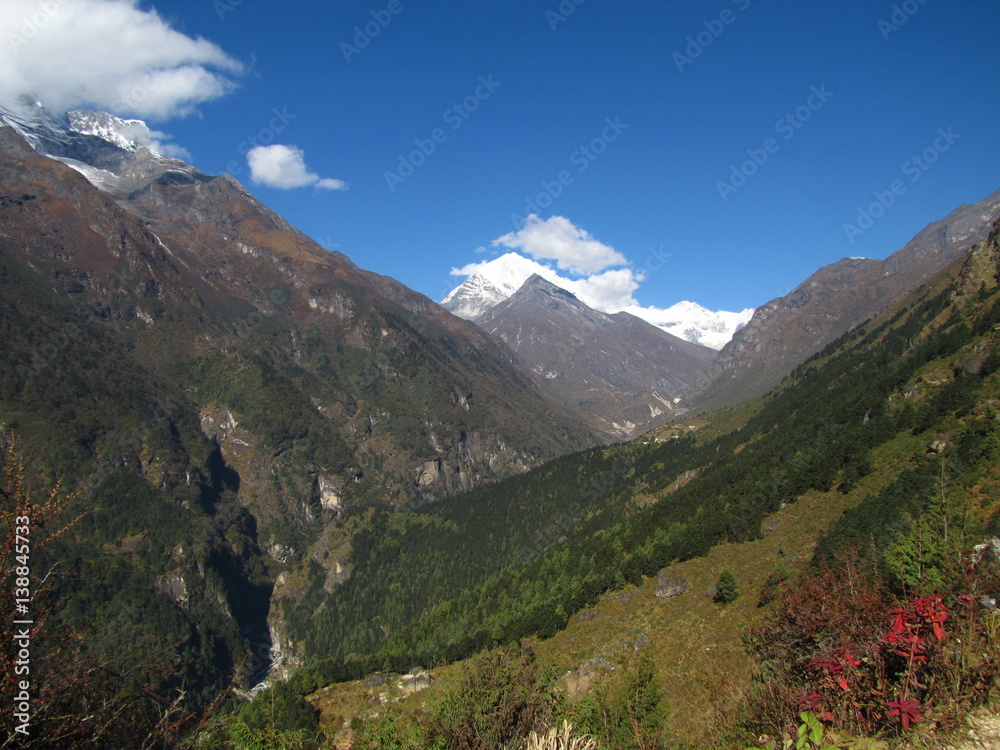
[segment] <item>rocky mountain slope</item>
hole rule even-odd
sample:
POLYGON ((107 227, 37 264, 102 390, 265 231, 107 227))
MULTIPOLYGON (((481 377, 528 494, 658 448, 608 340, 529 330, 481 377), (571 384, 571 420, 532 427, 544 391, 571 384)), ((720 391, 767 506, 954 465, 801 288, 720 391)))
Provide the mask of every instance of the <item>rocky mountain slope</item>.
POLYGON ((527 365, 550 394, 606 434, 618 438, 629 437, 671 419, 686 393, 715 358, 714 350, 680 339, 628 313, 605 314, 588 307, 567 291, 535 274, 508 298, 477 317, 478 326, 507 343, 527 365))
POLYGON ((1000 194, 1000 190, 977 204, 961 206, 946 217, 930 224, 902 248, 883 261, 863 258, 846 258, 820 269, 788 294, 757 309, 750 322, 733 336, 706 374, 697 394, 689 400, 688 407, 698 410, 708 410, 734 404, 762 394, 779 383, 793 368, 836 338, 874 315, 922 283, 987 237, 992 225, 1000 215, 1000 194))
POLYGON ((543 395, 508 347, 395 281, 361 270, 342 255, 326 251, 255 200, 230 176, 211 177, 142 146, 116 140, 120 122, 63 123, 40 117, 16 123, 37 148, 59 153, 44 157, 14 128, 0 123, 0 324, 6 353, 0 365, 0 425, 15 430, 39 477, 66 476, 67 486, 84 489, 78 505, 90 518, 66 544, 68 558, 92 561, 113 553, 116 577, 110 584, 97 571, 75 596, 80 628, 102 629, 106 643, 156 636, 189 644, 174 625, 160 632, 152 619, 116 629, 109 603, 140 599, 190 629, 218 656, 185 658, 203 673, 185 677, 189 685, 225 684, 239 660, 240 639, 256 637, 270 645, 282 632, 269 599, 298 574, 337 579, 355 521, 368 508, 413 507, 512 474, 599 440, 595 433, 543 395))
MULTIPOLYGON (((425 423, 411 436, 413 465, 389 470, 412 479, 425 459, 438 459, 461 445, 466 465, 438 489, 443 493, 475 484, 478 477, 523 467, 547 455, 592 439, 583 429, 572 439, 573 421, 543 402, 529 378, 505 347, 396 281, 361 270, 342 255, 324 250, 255 200, 230 176, 212 178, 174 160, 153 159, 163 167, 144 173, 140 187, 113 201, 108 190, 96 191, 50 161, 37 159, 8 128, 3 130, 5 194, 14 202, 17 195, 32 193, 33 199, 10 205, 5 227, 11 255, 50 281, 53 291, 132 325, 138 341, 151 348, 180 347, 182 359, 226 357, 228 348, 276 348, 286 366, 314 378, 315 391, 303 395, 316 417, 340 423, 337 428, 359 444, 353 449, 359 464, 370 463, 364 443, 390 439, 379 426, 378 414, 396 404, 399 418, 405 409, 398 391, 409 390, 404 399, 425 423), (487 422, 498 424, 538 411, 559 425, 537 444, 497 450, 493 442, 514 446, 516 435, 477 432, 487 422), (411 378, 427 381, 427 393, 414 394, 411 378), (440 413, 431 408, 432 396, 448 404, 440 413), (396 395, 384 402, 373 403, 374 392, 396 395)), ((104 140, 104 151, 121 152, 119 166, 128 171, 135 153, 104 140)), ((407 499, 405 479, 387 499, 407 499)))

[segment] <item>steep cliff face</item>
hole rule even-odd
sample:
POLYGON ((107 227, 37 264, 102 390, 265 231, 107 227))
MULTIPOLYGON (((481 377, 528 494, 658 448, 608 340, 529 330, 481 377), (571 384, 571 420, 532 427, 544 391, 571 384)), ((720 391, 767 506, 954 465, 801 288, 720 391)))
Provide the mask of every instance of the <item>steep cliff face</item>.
POLYGON ((946 217, 929 225, 901 249, 883 261, 859 258, 846 258, 819 270, 787 295, 758 308, 750 322, 735 334, 706 373, 698 392, 687 403, 692 410, 711 410, 760 395, 777 385, 793 368, 843 333, 869 318, 924 282, 986 238, 994 221, 1000 216, 1000 194, 999 190, 980 203, 960 207, 946 217))

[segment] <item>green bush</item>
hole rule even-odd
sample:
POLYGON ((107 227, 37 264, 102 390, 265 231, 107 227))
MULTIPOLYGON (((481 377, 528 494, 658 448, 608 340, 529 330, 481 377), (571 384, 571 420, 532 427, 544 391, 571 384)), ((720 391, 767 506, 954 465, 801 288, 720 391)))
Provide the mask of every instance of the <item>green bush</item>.
POLYGON ((715 587, 715 593, 713 598, 716 603, 727 604, 734 602, 739 598, 739 588, 735 576, 730 568, 726 567, 721 573, 715 587))

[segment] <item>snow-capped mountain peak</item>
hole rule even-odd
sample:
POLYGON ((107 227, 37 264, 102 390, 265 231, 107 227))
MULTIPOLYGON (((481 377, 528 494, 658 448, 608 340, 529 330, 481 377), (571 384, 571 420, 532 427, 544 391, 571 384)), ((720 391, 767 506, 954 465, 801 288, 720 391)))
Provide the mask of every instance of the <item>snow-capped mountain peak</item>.
POLYGON ((732 336, 749 322, 755 311, 751 307, 739 312, 712 311, 694 302, 682 301, 666 309, 631 307, 625 310, 680 338, 718 350, 731 340, 732 336))
MULTIPOLYGON (((495 306, 511 297, 529 279, 535 274, 583 299, 579 283, 562 277, 551 268, 514 252, 510 252, 490 261, 470 265, 454 271, 455 276, 469 274, 467 280, 450 292, 440 304, 457 316, 475 321, 495 306)), ((749 308, 740 312, 711 311, 693 302, 683 301, 665 309, 632 305, 623 310, 682 339, 717 350, 722 348, 752 317, 754 310, 749 308)), ((612 309, 599 311, 610 313, 621 311, 621 306, 612 309)))
POLYGON ((149 128, 143 121, 123 119, 109 113, 77 110, 62 114, 51 113, 40 103, 26 98, 13 103, 0 103, 0 122, 14 128, 36 151, 61 162, 83 174, 89 181, 100 189, 118 196, 124 196, 144 187, 168 172, 186 179, 199 179, 205 176, 173 155, 184 151, 162 140, 168 136, 149 128))
POLYGON ((513 252, 510 252, 491 261, 472 265, 459 270, 472 273, 468 279, 449 293, 440 304, 459 317, 472 320, 511 296, 530 278, 536 274, 553 283, 562 286, 561 280, 553 270, 544 265, 513 252))
POLYGON ((84 110, 75 110, 67 113, 70 130, 77 133, 99 137, 117 147, 127 151, 134 151, 140 147, 144 147, 155 153, 153 134, 144 121, 135 119, 126 120, 105 112, 96 112, 84 110))

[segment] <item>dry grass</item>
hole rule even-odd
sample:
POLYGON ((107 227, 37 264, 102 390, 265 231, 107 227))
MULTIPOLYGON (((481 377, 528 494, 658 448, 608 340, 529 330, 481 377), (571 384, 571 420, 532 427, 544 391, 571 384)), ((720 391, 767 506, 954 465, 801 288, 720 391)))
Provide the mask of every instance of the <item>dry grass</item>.
POLYGON ((574 736, 572 725, 564 721, 561 728, 552 727, 548 732, 541 734, 531 731, 523 750, 596 750, 596 744, 593 739, 587 736, 581 737, 574 736))

